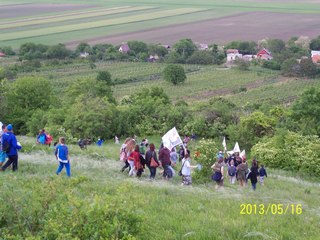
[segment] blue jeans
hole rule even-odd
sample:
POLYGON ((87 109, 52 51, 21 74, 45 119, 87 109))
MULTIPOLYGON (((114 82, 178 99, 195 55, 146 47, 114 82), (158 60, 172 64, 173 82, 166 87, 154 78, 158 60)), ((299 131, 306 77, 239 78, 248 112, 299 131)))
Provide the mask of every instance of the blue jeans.
POLYGON ((70 163, 68 162, 69 163, 64 163, 60 162, 60 164, 56 172, 57 175, 59 175, 59 174, 62 170, 64 166, 66 169, 66 173, 69 178, 71 176, 70 163))
POLYGON ((256 183, 251 183, 252 185, 252 189, 255 190, 256 190, 256 183))

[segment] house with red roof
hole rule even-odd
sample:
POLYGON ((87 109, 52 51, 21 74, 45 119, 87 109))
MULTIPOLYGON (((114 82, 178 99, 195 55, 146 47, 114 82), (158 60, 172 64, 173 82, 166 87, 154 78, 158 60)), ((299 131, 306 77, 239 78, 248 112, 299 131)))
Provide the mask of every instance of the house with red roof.
POLYGON ((269 61, 267 60, 271 60, 273 59, 272 55, 270 51, 264 48, 258 52, 257 55, 257 59, 265 60, 269 61))
POLYGON ((312 62, 316 64, 320 64, 320 51, 316 51, 312 50, 311 52, 311 56, 312 62))
POLYGON ((6 55, 5 53, 1 52, 0 53, 0 58, 7 56, 6 55))

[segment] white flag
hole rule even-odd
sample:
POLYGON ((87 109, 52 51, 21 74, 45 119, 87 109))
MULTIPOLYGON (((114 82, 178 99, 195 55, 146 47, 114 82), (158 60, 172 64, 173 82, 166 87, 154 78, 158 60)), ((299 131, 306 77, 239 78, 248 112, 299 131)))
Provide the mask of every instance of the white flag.
POLYGON ((239 155, 242 159, 244 155, 245 157, 246 155, 246 153, 244 149, 239 155))
POLYGON ((224 150, 226 153, 227 150, 226 139, 224 136, 222 143, 223 148, 224 146, 224 150))
POLYGON ((240 153, 241 152, 239 146, 238 142, 237 141, 233 149, 233 152, 237 152, 240 153))
POLYGON ((165 134, 162 138, 163 146, 169 149, 170 150, 174 147, 178 145, 184 144, 183 143, 175 127, 174 127, 165 134))

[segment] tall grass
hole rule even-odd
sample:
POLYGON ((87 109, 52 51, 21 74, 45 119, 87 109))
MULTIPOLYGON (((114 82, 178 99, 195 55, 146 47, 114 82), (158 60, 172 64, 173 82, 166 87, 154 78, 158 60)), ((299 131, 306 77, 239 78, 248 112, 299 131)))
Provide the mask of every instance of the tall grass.
MULTIPOLYGON (((63 171, 60 176, 55 176, 55 171, 58 164, 52 154, 39 150, 28 153, 20 153, 20 164, 18 172, 14 173, 7 171, 0 174, 0 181, 2 185, 0 200, 6 202, 8 196, 17 196, 21 199, 28 197, 35 200, 46 191, 43 184, 51 185, 51 191, 63 196, 67 194, 60 185, 59 181, 66 182, 68 191, 72 191, 73 196, 83 199, 88 205, 94 201, 95 196, 113 198, 125 199, 125 203, 132 208, 135 214, 141 217, 143 226, 136 237, 140 239, 318 239, 320 232, 318 225, 320 218, 320 212, 318 198, 320 191, 319 182, 311 182, 293 177, 284 172, 267 169, 269 174, 264 186, 259 185, 255 192, 248 186, 242 189, 237 185, 230 185, 227 180, 224 187, 216 190, 213 183, 185 187, 180 185, 180 180, 177 176, 171 181, 164 181, 158 174, 155 181, 148 181, 148 169, 140 179, 128 177, 127 173, 120 173, 121 163, 116 159, 120 146, 110 141, 101 147, 92 145, 85 151, 80 150, 78 146, 70 146, 72 175, 71 179, 67 179, 63 171), (283 215, 270 213, 263 215, 256 214, 240 215, 240 204, 295 204, 302 204, 302 214, 289 214, 283 215), (30 184, 32 184, 35 194, 31 194, 30 184)), ((31 140, 19 138, 25 146, 31 140)), ((24 211, 20 213, 33 216, 31 212, 24 211)), ((159 137, 152 137, 149 141, 156 141, 159 137)), ((57 198, 49 204, 56 204, 57 198)), ((0 208, 2 214, 5 209, 0 208)), ((22 204, 18 199, 17 203, 22 204)))

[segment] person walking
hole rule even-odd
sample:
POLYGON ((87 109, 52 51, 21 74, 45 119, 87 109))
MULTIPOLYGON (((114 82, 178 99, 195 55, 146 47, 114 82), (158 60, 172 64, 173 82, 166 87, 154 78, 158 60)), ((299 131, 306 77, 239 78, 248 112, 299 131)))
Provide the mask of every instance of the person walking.
POLYGON ((252 187, 252 189, 255 191, 256 190, 257 178, 259 174, 258 169, 258 164, 256 160, 254 159, 253 158, 252 165, 252 166, 250 170, 251 170, 248 175, 247 179, 250 179, 252 187))
POLYGON ((59 139, 59 143, 56 148, 55 153, 56 158, 59 162, 59 166, 56 172, 56 173, 58 176, 64 167, 66 168, 66 173, 68 177, 71 177, 70 160, 70 158, 68 148, 65 144, 65 139, 64 137, 60 137, 59 139))
POLYGON ((0 170, 3 171, 5 171, 12 163, 12 171, 17 171, 18 169, 18 150, 21 149, 21 146, 17 141, 15 134, 14 136, 12 124, 8 124, 7 128, 6 126, 6 131, 2 136, 2 150, 7 153, 6 154, 8 158, 7 162, 2 166, 0 170))
POLYGON ((147 151, 145 156, 146 164, 150 171, 150 179, 154 179, 156 175, 156 170, 157 168, 160 164, 157 158, 157 155, 155 150, 155 146, 152 142, 149 146, 149 150, 147 151))

